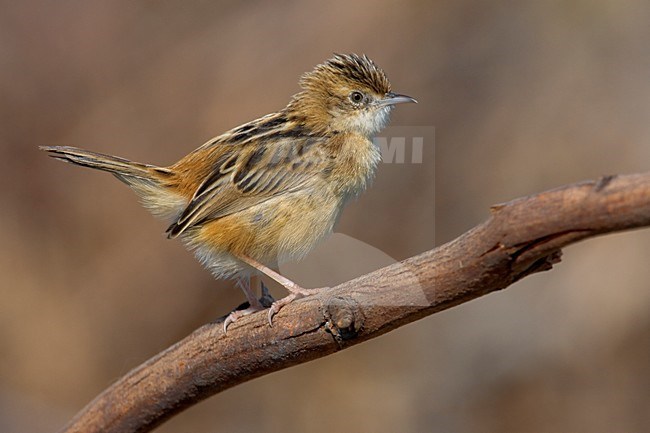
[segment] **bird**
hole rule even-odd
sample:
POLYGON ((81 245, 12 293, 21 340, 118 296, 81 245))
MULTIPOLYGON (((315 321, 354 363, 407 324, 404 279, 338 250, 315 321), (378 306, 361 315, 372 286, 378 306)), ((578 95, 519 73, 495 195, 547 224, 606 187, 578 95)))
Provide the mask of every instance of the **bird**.
POLYGON ((380 149, 373 139, 388 123, 391 111, 397 104, 417 102, 414 98, 393 92, 385 72, 365 54, 336 54, 301 76, 300 89, 283 109, 236 127, 208 141, 172 165, 165 167, 134 162, 127 159, 68 146, 40 146, 53 157, 72 164, 108 172, 130 187, 150 212, 170 222, 166 232, 168 239, 179 238, 216 279, 232 279, 238 282, 248 300, 248 307, 232 311, 224 321, 224 331, 239 318, 266 308, 256 296, 253 282, 265 275, 285 287, 290 294, 271 303, 267 316, 269 325, 273 326, 273 317, 285 306, 296 299, 315 293, 320 289, 306 289, 280 274, 278 267, 281 263, 302 258, 332 231, 346 203, 366 189, 373 178, 381 157, 380 149))

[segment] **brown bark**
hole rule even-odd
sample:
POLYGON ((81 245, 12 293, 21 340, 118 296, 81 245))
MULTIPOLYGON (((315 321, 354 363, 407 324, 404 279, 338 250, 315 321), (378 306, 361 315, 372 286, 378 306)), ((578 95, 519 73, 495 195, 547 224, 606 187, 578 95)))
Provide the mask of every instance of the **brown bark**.
POLYGON ((549 269, 559 261, 562 247, 596 235, 642 227, 650 225, 650 173, 633 175, 604 177, 597 181, 577 183, 492 207, 489 219, 447 244, 288 305, 276 316, 272 328, 268 325, 265 312, 249 316, 233 324, 224 335, 221 322, 206 324, 181 341, 134 369, 107 389, 81 411, 63 431, 68 432, 147 432, 173 415, 205 398, 248 380, 329 354, 385 333, 405 324, 505 287, 530 274, 549 269))

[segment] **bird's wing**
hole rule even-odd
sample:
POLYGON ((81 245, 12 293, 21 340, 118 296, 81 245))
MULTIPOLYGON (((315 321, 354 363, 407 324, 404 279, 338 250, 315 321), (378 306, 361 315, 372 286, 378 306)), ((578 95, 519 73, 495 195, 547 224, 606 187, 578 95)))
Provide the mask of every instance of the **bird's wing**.
POLYGON ((279 195, 299 190, 308 187, 326 168, 331 159, 319 143, 325 138, 312 136, 286 137, 270 141, 261 140, 248 143, 242 146, 234 146, 224 149, 213 168, 195 192, 189 203, 177 219, 167 230, 169 238, 176 237, 188 229, 207 220, 216 219, 247 209, 279 195))

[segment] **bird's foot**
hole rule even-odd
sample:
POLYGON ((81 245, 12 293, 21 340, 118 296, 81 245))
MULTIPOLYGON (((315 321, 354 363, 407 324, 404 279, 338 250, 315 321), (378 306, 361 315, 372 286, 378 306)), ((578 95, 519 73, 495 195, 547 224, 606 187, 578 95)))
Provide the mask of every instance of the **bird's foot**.
POLYGON ((297 299, 311 295, 330 288, 324 287, 312 289, 304 289, 296 285, 290 289, 291 293, 287 296, 278 300, 273 302, 270 307, 268 313, 268 321, 270 326, 273 326, 273 318, 280 310, 282 308, 297 299))
POLYGON ((241 305, 229 314, 224 321, 223 329, 225 334, 227 331, 227 327, 242 317, 246 316, 265 309, 273 305, 275 300, 270 294, 268 289, 264 283, 260 281, 262 295, 259 300, 252 298, 255 301, 251 304, 247 302, 241 305), (247 304, 250 306, 243 308, 247 304))
POLYGON ((223 328, 224 332, 226 334, 228 326, 243 317, 265 309, 262 305, 257 305, 255 306, 250 306, 244 309, 232 311, 226 318, 224 321, 223 328))

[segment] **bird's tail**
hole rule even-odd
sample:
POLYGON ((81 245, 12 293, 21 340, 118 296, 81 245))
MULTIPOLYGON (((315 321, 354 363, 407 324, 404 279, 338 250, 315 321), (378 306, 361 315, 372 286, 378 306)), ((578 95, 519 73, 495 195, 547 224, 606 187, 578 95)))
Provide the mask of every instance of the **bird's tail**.
POLYGON ((143 204, 157 216, 168 217, 175 216, 186 205, 186 200, 174 192, 173 188, 174 180, 174 173, 169 169, 135 162, 122 158, 67 146, 41 146, 40 149, 46 151, 52 157, 73 164, 109 172, 132 188, 142 200, 143 204))
POLYGON ((67 162, 82 166, 110 172, 119 177, 138 178, 145 180, 153 179, 152 169, 160 169, 157 167, 133 162, 126 159, 67 146, 41 146, 40 149, 48 152, 51 157, 67 162))

